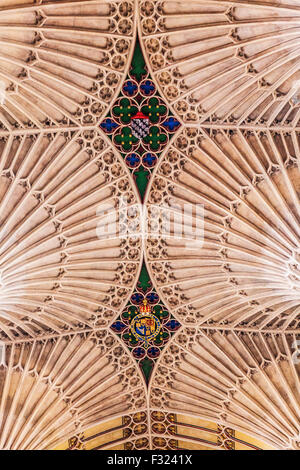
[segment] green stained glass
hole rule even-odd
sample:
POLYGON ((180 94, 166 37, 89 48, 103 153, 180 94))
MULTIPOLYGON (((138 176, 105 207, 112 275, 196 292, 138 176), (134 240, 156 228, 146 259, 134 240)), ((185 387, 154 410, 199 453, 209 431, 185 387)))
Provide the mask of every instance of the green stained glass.
POLYGON ((101 129, 110 137, 122 156, 133 175, 142 200, 144 196, 151 174, 157 163, 161 152, 180 126, 180 122, 174 117, 159 94, 147 68, 140 45, 137 39, 130 69, 118 98, 112 107, 112 111, 100 124, 101 129))

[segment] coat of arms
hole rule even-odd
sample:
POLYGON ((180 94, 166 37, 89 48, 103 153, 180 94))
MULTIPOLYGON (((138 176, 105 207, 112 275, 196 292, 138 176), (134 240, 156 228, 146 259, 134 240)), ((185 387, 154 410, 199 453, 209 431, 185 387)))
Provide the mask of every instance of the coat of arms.
POLYGON ((142 112, 138 111, 132 118, 131 123, 131 127, 132 133, 135 137, 139 139, 143 139, 145 137, 149 134, 150 126, 150 122, 147 116, 145 116, 142 112))
POLYGON ((149 341, 157 336, 161 328, 161 325, 159 320, 156 316, 151 313, 151 306, 147 304, 147 300, 144 300, 143 305, 139 307, 140 313, 134 317, 131 323, 130 327, 133 334, 137 339, 143 341, 143 345, 147 348, 149 345, 149 341))

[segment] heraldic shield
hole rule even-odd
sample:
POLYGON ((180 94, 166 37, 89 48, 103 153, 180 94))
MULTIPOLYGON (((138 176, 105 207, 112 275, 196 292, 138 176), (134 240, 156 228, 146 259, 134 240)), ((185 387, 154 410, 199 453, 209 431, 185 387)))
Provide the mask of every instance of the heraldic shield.
POLYGON ((150 122, 147 116, 145 116, 142 112, 138 112, 132 117, 131 124, 132 133, 136 138, 141 139, 145 137, 149 134, 150 126, 150 122))

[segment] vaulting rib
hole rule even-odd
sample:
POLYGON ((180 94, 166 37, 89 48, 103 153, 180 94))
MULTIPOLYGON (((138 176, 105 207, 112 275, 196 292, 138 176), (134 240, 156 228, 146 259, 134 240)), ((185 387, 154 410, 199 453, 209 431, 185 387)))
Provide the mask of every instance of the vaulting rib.
POLYGON ((1 379, 0 383, 1 395, 0 448, 5 449, 40 449, 53 448, 63 440, 110 417, 117 416, 133 411, 137 411, 145 407, 145 388, 137 367, 132 359, 115 336, 104 330, 85 335, 72 335, 42 342, 38 341, 7 346, 5 366, 0 368, 1 379))
POLYGON ((182 323, 216 327, 244 328, 278 331, 288 330, 299 334, 300 254, 299 235, 300 231, 299 194, 299 135, 295 132, 258 131, 186 128, 179 132, 164 154, 152 178, 146 199, 149 217, 146 256, 150 273, 159 292, 172 312, 182 323), (186 226, 183 232, 183 210, 191 205, 204 205, 203 230, 192 236, 196 226, 201 227, 200 215, 189 216, 184 222, 186 226), (161 221, 162 215, 169 215, 171 233, 164 232, 161 221))
POLYGON ((115 213, 118 223, 120 197, 130 205, 137 204, 138 196, 122 158, 112 147, 108 139, 97 129, 71 133, 58 132, 6 137, 0 141, 0 221, 1 227, 0 250, 0 308, 0 339, 7 341, 38 337, 83 329, 90 331, 108 325, 126 303, 135 284, 141 260, 140 240, 125 239, 116 234, 103 231, 104 221, 115 213))
POLYGON ((299 47, 300 31, 300 10, 298 0, 284 0, 280 3, 276 2, 195 0, 185 0, 179 2, 154 0, 140 3, 139 27, 145 53, 148 59, 148 64, 159 87, 176 114, 186 123, 219 123, 229 125, 299 127, 300 111, 299 105, 300 65, 299 47))
POLYGON ((178 332, 159 360, 150 390, 150 408, 198 417, 205 420, 217 422, 227 427, 236 429, 265 442, 277 449, 299 449, 300 411, 300 396, 299 365, 292 360, 295 335, 271 334, 216 331, 187 327, 178 332))
POLYGON ((136 9, 134 0, 128 1, 118 0, 114 1, 93 0, 89 1, 60 1, 38 2, 25 1, 22 5, 12 2, 6 2, 0 9, 0 59, 1 63, 0 80, 1 101, 0 112, 0 130, 5 131, 37 129, 88 126, 95 126, 106 113, 112 100, 116 97, 129 67, 134 46, 136 9))

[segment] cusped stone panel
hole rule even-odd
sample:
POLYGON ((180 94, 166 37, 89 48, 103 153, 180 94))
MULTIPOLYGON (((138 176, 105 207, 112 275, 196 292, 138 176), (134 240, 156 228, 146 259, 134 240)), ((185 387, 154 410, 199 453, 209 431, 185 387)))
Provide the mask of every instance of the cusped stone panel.
POLYGON ((137 412, 112 419, 88 429, 82 432, 57 446, 54 450, 134 450, 132 449, 140 450, 149 448, 148 419, 148 415, 146 411, 137 411, 137 412))
MULTIPOLYGON (((213 421, 230 428, 235 429, 265 442, 276 449, 299 449, 300 413, 300 404, 299 362, 292 361, 293 348, 295 339, 294 335, 267 335, 259 333, 248 334, 240 332, 213 331, 188 327, 177 333, 173 340, 173 344, 169 345, 159 362, 150 388, 150 408, 193 416, 209 421, 213 421)), ((168 426, 170 435, 172 430, 172 421, 168 426)))
MULTIPOLYGON (((183 414, 164 411, 157 409, 150 412, 151 419, 152 441, 153 449, 172 450, 182 450, 186 449, 199 450, 274 450, 273 447, 258 439, 219 423, 205 419, 189 414, 183 414)), ((157 384, 160 380, 157 376, 157 384)), ((165 378, 161 378, 162 384, 165 378)))
POLYGON ((222 122, 232 125, 270 125, 295 126, 299 125, 300 113, 299 105, 300 99, 299 44, 300 30, 299 21, 300 17, 299 4, 297 0, 272 1, 259 3, 250 0, 239 2, 200 0, 174 2, 170 0, 146 0, 140 2, 140 29, 144 50, 148 58, 150 68, 162 92, 177 115, 186 123, 222 122))
POLYGON ((83 1, 67 2, 62 0, 56 1, 27 1, 21 2, 13 1, 2 3, 0 11, 0 58, 1 62, 0 83, 0 129, 7 131, 30 128, 54 128, 68 126, 94 126, 106 112, 112 99, 116 97, 129 66, 134 43, 135 27, 135 0, 97 1, 83 1))
POLYGON ((100 331, 86 335, 72 335, 40 341, 26 342, 6 346, 5 358, 0 365, 0 449, 39 450, 55 448, 60 442, 95 425, 118 416, 141 410, 146 404, 144 384, 135 363, 116 337, 107 331, 100 331))
POLYGON ((179 133, 162 158, 151 182, 146 201, 148 208, 148 231, 146 243, 146 255, 150 272, 159 292, 175 317, 183 324, 227 325, 233 328, 245 325, 250 328, 299 330, 300 284, 299 207, 299 137, 296 133, 211 130, 188 128, 179 133), (198 207, 203 211, 195 212, 198 207))
POLYGON ((139 239, 119 236, 120 200, 129 208, 138 202, 137 191, 122 158, 112 147, 108 139, 95 129, 78 132, 42 133, 2 138, 0 142, 0 307, 0 340, 11 341, 22 338, 35 338, 45 334, 58 334, 63 331, 88 330, 108 326, 125 304, 131 293, 138 275, 142 256, 139 239), (116 221, 110 225, 109 220, 116 221))

